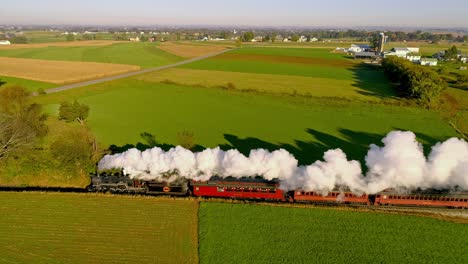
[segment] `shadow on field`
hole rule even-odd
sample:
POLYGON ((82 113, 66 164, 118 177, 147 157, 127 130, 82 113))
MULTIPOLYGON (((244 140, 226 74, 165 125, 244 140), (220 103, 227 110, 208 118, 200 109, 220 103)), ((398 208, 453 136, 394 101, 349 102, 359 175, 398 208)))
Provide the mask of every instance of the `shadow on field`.
POLYGON ((386 77, 381 69, 376 65, 371 65, 363 63, 359 63, 349 69, 353 72, 355 82, 352 86, 365 90, 358 93, 365 95, 376 97, 380 99, 389 98, 394 98, 396 95, 392 87, 390 81, 386 77))
POLYGON ((5 82, 7 81, 2 81, 0 78, 0 86, 1 86, 7 83, 5 82))
MULTIPOLYGON (((258 138, 252 137, 241 138, 235 135, 229 134, 224 134, 224 138, 229 143, 218 146, 223 150, 236 149, 245 155, 249 155, 251 150, 261 148, 271 151, 277 150, 282 148, 294 155, 301 165, 310 164, 317 160, 323 160, 323 155, 327 150, 339 148, 345 152, 348 159, 357 160, 364 164, 365 157, 369 149, 369 144, 383 145, 381 141, 385 136, 385 134, 379 134, 349 130, 343 128, 339 129, 340 137, 335 136, 316 130, 310 128, 305 131, 312 137, 309 141, 301 140, 295 140, 294 144, 284 143, 272 143, 258 138)), ((148 149, 155 147, 159 147, 166 151, 176 146, 175 145, 160 143, 156 141, 154 135, 146 132, 140 135, 144 143, 140 142, 135 145, 131 144, 127 144, 122 146, 111 145, 109 149, 112 154, 120 153, 132 148, 136 148, 142 151, 148 149)), ((423 142, 424 149, 426 156, 430 151, 430 147, 439 140, 422 133, 416 133, 418 139, 423 142)), ((197 144, 191 151, 203 151, 205 147, 197 144)), ((398 128, 394 128, 394 130, 405 130, 398 128)))

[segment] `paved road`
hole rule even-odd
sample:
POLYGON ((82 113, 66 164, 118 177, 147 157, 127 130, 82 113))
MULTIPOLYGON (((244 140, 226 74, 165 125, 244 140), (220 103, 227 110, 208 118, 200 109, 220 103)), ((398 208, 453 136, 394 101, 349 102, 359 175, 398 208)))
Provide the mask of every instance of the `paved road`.
POLYGON ((49 89, 45 91, 47 94, 60 92, 63 91, 81 87, 96 84, 115 80, 129 77, 146 73, 157 71, 166 69, 182 65, 201 60, 219 55, 233 49, 227 49, 222 51, 198 57, 168 65, 151 68, 133 72, 102 78, 83 82, 67 85, 49 89))

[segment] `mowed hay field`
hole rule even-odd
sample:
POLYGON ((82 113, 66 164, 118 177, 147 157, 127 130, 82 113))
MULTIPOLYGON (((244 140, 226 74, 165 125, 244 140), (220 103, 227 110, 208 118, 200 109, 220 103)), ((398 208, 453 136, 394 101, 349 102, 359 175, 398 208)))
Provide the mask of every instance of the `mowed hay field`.
POLYGON ((199 211, 199 241, 200 263, 364 263, 468 263, 468 255, 466 240, 468 233, 468 225, 446 222, 426 217, 320 209, 276 207, 253 205, 214 203, 201 203, 199 211))
POLYGON ((180 57, 187 58, 192 58, 201 56, 217 52, 224 50, 229 47, 228 45, 224 46, 218 45, 197 45, 189 43, 184 43, 162 42, 159 47, 162 50, 180 57))
POLYGON ((96 195, 86 194, 40 193, 0 193, 0 263, 7 263, 194 263, 198 263, 197 240, 197 203, 193 201, 164 198, 96 195))
POLYGON ((133 65, 143 68, 150 68, 169 64, 183 60, 183 58, 164 51, 158 48, 157 44, 153 43, 132 43, 126 42, 109 45, 93 45, 94 41, 88 45, 77 46, 80 42, 75 46, 56 46, 37 48, 13 49, 0 49, 0 57, 26 58, 31 59, 67 61, 94 62, 133 65))
POLYGON ((62 84, 82 81, 129 72, 139 70, 140 66, 102 63, 84 62, 53 61, 49 60, 24 59, 16 58, 10 58, 0 57, 0 75, 8 76, 32 80, 57 84, 62 84))

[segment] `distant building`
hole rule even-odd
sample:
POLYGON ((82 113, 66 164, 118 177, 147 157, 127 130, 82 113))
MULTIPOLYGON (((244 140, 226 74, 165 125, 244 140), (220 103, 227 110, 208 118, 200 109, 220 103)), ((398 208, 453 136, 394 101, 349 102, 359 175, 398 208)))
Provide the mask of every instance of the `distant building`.
POLYGON ((298 42, 307 42, 307 37, 305 36, 300 36, 300 39, 299 37, 298 42))
POLYGON ((140 38, 138 37, 134 37, 136 38, 129 38, 129 41, 134 42, 139 42, 140 40, 140 38))
POLYGON ((408 53, 406 57, 406 59, 410 61, 415 63, 419 63, 421 59, 421 55, 417 53, 408 53))
POLYGON ((366 52, 370 50, 372 48, 368 45, 360 44, 355 45, 357 44, 352 44, 350 48, 349 47, 348 52, 354 52, 352 53, 362 52, 366 52))
POLYGON ((314 37, 310 39, 310 42, 317 42, 318 40, 318 39, 314 37))
POLYGON ((357 59, 373 59, 377 58, 377 54, 376 56, 375 52, 355 52, 354 54, 354 58, 357 59))
POLYGON ((426 66, 437 66, 438 60, 434 58, 423 58, 420 60, 420 64, 426 66))
POLYGON ((6 40, 0 40, 0 45, 9 45, 12 43, 10 41, 6 40))
POLYGON ((417 47, 407 47, 408 51, 412 53, 419 53, 419 48, 417 47))

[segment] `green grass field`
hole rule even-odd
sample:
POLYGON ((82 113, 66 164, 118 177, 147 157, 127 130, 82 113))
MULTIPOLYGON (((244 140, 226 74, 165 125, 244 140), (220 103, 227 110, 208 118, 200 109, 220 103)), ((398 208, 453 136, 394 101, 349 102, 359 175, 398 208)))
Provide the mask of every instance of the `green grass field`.
POLYGON ((177 133, 185 130, 194 131, 197 144, 207 147, 223 145, 227 148, 237 148, 244 152, 261 147, 270 149, 285 148, 293 153, 303 162, 311 162, 322 157, 324 151, 333 148, 343 148, 352 158, 362 159, 367 151, 369 143, 378 143, 390 130, 401 129, 414 131, 424 143, 433 143, 455 135, 452 129, 438 117, 437 113, 421 109, 375 104, 355 103, 311 98, 279 97, 235 92, 211 88, 204 88, 137 81, 128 79, 77 89, 61 94, 55 94, 36 98, 39 103, 48 104, 52 115, 56 115, 57 103, 63 100, 72 100, 76 97, 91 107, 89 123, 101 142, 122 146, 126 144, 147 143, 139 136, 143 133, 152 133, 159 143, 177 144, 177 133))
MULTIPOLYGON (((310 86, 321 86, 322 88, 317 94, 323 93, 327 97, 328 88, 328 83, 332 86, 342 86, 351 90, 360 89, 356 94, 367 95, 374 95, 378 97, 390 97, 395 95, 388 81, 381 70, 375 67, 369 65, 365 65, 357 61, 348 58, 342 54, 330 52, 330 49, 279 48, 242 48, 208 59, 181 66, 179 68, 234 72, 294 77, 298 76, 316 78, 312 80, 310 86), (343 84, 335 84, 340 81, 343 84)), ((295 82, 291 82, 287 87, 291 90, 295 89, 295 82)), ((267 84, 257 89, 269 90, 267 84)), ((298 86, 307 85, 307 81, 300 82, 298 86)), ((344 91, 342 95, 336 97, 348 97, 344 91)), ((258 79, 260 85, 262 78, 260 75, 258 79)), ((264 80, 268 83, 268 76, 264 80)), ((173 79, 177 83, 177 77, 173 79)), ((216 78, 216 74, 212 75, 216 78)))
POLYGON ((123 43, 104 46, 67 47, 53 47, 41 48, 0 50, 0 57, 9 57, 67 61, 78 61, 95 62, 137 65, 143 68, 147 68, 159 66, 176 62, 183 59, 161 50, 153 43, 123 43))
POLYGON ((0 86, 9 85, 19 85, 25 88, 29 91, 35 92, 40 88, 44 89, 44 90, 56 87, 57 85, 55 84, 43 82, 29 80, 12 77, 2 76, 0 76, 0 86))
POLYGON ((468 259, 466 240, 468 233, 468 225, 451 223, 424 217, 319 209, 290 208, 249 205, 213 203, 200 203, 199 216, 199 241, 200 263, 364 263, 466 263, 468 259))
POLYGON ((98 195, 47 193, 0 193, 0 263, 168 263, 198 263, 197 218, 197 202, 147 197, 121 197, 98 195))

